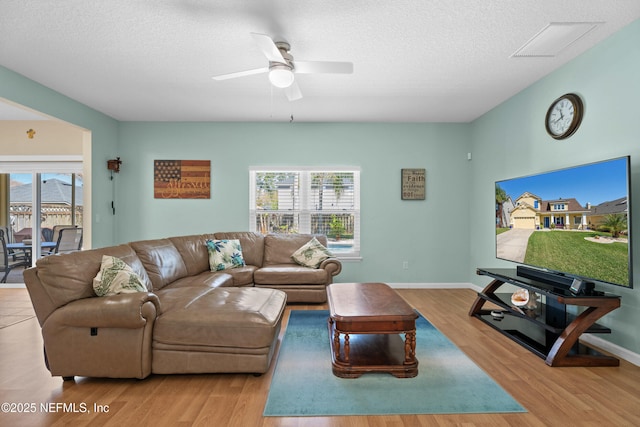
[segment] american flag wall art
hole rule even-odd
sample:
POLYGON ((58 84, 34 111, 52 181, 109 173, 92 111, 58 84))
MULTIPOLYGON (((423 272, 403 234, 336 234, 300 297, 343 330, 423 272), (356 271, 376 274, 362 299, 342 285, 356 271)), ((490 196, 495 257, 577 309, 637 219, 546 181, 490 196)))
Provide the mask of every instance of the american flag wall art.
POLYGON ((161 199, 206 199, 210 198, 210 187, 211 165, 210 160, 154 160, 154 198, 161 199))

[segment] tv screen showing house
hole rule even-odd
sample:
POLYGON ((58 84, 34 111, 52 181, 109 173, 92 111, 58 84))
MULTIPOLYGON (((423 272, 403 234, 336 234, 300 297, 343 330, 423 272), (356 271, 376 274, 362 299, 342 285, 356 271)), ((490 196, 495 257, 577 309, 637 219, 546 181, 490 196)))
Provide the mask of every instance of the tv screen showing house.
POLYGON ((503 180, 495 182, 495 203, 496 257, 502 259, 587 280, 632 287, 630 231, 630 190, 629 157, 625 157, 527 176, 503 180))

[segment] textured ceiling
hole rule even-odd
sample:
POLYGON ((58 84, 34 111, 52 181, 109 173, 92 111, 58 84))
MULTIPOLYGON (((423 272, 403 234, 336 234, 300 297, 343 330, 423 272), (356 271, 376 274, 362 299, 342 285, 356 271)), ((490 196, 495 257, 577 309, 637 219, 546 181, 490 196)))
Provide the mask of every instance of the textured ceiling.
POLYGON ((133 0, 83 1, 2 0, 0 7, 0 65, 1 65, 121 121, 286 121, 293 115, 296 121, 468 122, 473 120, 640 17, 640 0, 485 0, 395 1, 381 0, 325 1, 257 0, 133 0), (266 60, 249 33, 263 33, 291 43, 291 53, 297 60, 350 61, 355 66, 353 75, 295 75, 304 98, 289 102, 280 89, 272 88, 265 73, 227 81, 213 81, 211 76, 267 66, 266 60), (553 57, 515 58, 510 56, 550 22, 602 22, 597 28, 553 57))

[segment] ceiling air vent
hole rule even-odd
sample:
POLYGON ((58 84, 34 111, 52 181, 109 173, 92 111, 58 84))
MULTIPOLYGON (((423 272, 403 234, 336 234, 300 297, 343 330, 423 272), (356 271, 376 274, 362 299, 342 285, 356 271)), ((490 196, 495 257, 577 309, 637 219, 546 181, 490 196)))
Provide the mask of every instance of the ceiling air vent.
POLYGON ((557 55, 564 49, 571 45, 583 37, 604 22, 554 22, 547 25, 514 53, 510 56, 515 57, 553 57, 557 55))

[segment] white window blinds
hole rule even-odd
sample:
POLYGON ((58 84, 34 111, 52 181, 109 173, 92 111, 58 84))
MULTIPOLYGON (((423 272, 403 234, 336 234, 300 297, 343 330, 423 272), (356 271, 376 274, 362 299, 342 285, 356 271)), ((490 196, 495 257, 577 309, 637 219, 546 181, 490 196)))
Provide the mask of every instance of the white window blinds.
POLYGON ((329 249, 337 256, 342 257, 359 256, 360 248, 359 224, 360 220, 360 171, 356 168, 300 168, 292 169, 286 168, 268 169, 256 167, 250 169, 250 229, 264 234, 271 233, 304 233, 323 234, 327 236, 329 249))

